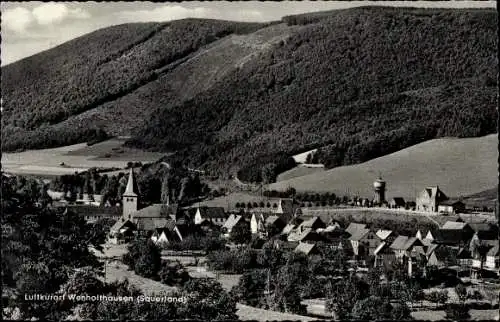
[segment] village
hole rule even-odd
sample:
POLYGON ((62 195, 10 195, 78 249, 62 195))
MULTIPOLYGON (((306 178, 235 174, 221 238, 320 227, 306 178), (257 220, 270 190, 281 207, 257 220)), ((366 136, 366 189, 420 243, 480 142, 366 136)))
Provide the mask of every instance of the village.
MULTIPOLYGON (((387 272, 396 267, 409 279, 434 280, 437 290, 451 290, 452 295, 443 304, 459 297, 453 288, 457 285, 468 285, 465 297, 472 308, 495 308, 498 304, 498 298, 494 296, 488 300, 485 295, 478 295, 486 289, 498 289, 499 259, 498 226, 493 215, 481 214, 475 209, 469 209, 462 201, 451 199, 437 186, 426 187, 419 193, 415 202, 397 198, 387 201, 385 196, 386 182, 379 177, 373 183, 374 199, 357 198, 337 207, 339 211, 354 212, 367 209, 389 213, 393 216, 404 214, 426 219, 427 223, 408 230, 387 221, 361 222, 336 219, 320 209, 310 210, 307 204, 298 202, 292 198, 280 198, 273 202, 264 202, 248 207, 243 203, 233 211, 224 208, 199 205, 183 206, 169 202, 140 207, 140 194, 133 169, 129 169, 121 204, 106 207, 94 206, 85 198, 76 205, 71 206, 60 204, 58 206, 74 209, 87 209, 81 213, 89 223, 107 217, 115 222, 107 233, 106 250, 109 260, 120 261, 129 246, 139 239, 148 240, 161 250, 162 260, 167 263, 173 260, 184 264, 192 276, 210 276, 216 279, 223 275, 228 276, 236 272, 231 264, 210 263, 210 250, 194 240, 201 238, 201 243, 207 242, 207 236, 219 238, 223 244, 221 252, 244 252, 247 247, 259 251, 267 247, 309 258, 323 258, 325 249, 341 253, 350 275, 367 276, 376 271, 387 272)), ((308 305, 307 312, 318 317, 332 317, 324 300, 303 299, 308 305)), ((238 273, 253 270, 250 264, 237 269, 238 273)), ((238 284, 238 277, 229 283, 228 290, 238 284)), ((413 305, 414 315, 418 317, 419 307, 413 305)), ((408 299, 410 305, 415 299, 408 299)))

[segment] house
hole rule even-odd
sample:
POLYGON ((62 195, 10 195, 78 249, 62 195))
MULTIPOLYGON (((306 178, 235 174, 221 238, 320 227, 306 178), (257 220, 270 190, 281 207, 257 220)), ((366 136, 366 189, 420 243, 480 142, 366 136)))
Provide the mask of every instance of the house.
POLYGON ((316 216, 304 221, 299 225, 299 229, 305 229, 309 228, 315 231, 318 229, 322 228, 326 228, 326 224, 318 217, 316 216))
POLYGON ((350 235, 354 234, 353 233, 353 232, 368 228, 366 224, 358 223, 350 223, 348 227, 344 230, 350 235))
MULTIPOLYGON (((436 267, 440 269, 443 268, 447 268, 451 266, 457 265, 459 263, 458 256, 458 249, 454 249, 445 245, 439 244, 435 244, 428 248, 425 255, 427 260, 426 266, 432 266, 436 267)), ((462 256, 467 255, 464 253, 462 253, 462 256)))
POLYGON ((306 256, 319 254, 319 252, 315 244, 313 243, 304 243, 300 242, 294 250, 294 251, 298 253, 302 253, 306 255, 306 256))
POLYGON ((110 232, 109 236, 111 242, 115 244, 119 244, 128 242, 132 240, 134 236, 134 232, 136 231, 136 225, 129 220, 122 217, 110 228, 110 232))
POLYGON ((405 198, 399 197, 393 197, 389 202, 389 207, 394 209, 403 208, 403 210, 406 206, 406 203, 404 199, 405 198))
POLYGON ((486 255, 486 260, 485 265, 484 265, 486 269, 497 270, 498 270, 500 266, 500 262, 499 258, 500 254, 499 249, 499 242, 497 239, 494 244, 493 242, 493 247, 490 249, 486 255))
POLYGON ((165 246, 171 243, 175 242, 179 242, 183 240, 184 236, 178 228, 173 220, 167 220, 163 226, 164 227, 156 227, 151 237, 152 241, 156 244, 161 246, 165 246))
POLYGON ((474 231, 469 224, 462 222, 447 221, 439 230, 435 238, 434 243, 445 244, 445 245, 454 246, 458 247, 463 246, 469 242, 474 235, 474 231))
POLYGON ((442 214, 447 214, 452 215, 462 213, 464 213, 466 208, 464 203, 460 201, 454 200, 448 200, 441 202, 438 206, 438 212, 442 214))
POLYGON ((324 238, 310 228, 306 228, 302 231, 297 229, 292 231, 288 236, 287 240, 289 241, 296 242, 313 242, 324 241, 324 238))
POLYGON ((286 225, 286 224, 282 218, 276 215, 272 215, 268 217, 267 217, 264 224, 265 225, 265 229, 267 233, 267 237, 271 237, 278 234, 283 230, 286 225))
POLYGON ((395 253, 390 247, 391 243, 390 243, 383 241, 377 247, 374 251, 375 260, 374 265, 376 267, 385 267, 389 268, 396 262, 396 258, 395 253))
POLYGON ((262 237, 266 236, 267 234, 265 225, 265 221, 266 219, 269 215, 268 214, 260 213, 253 213, 250 220, 250 225, 251 233, 255 235, 256 234, 262 237))
POLYGON ((408 275, 412 276, 415 269, 415 265, 422 255, 426 255, 421 253, 422 248, 423 244, 419 239, 415 237, 411 237, 400 235, 394 241, 390 246, 390 247, 394 252, 396 260, 399 260, 401 263, 408 264, 408 275))
POLYGON ((316 232, 326 237, 330 242, 335 241, 340 238, 346 238, 349 236, 341 226, 336 222, 334 223, 329 225, 325 228, 320 228, 316 229, 316 232))
POLYGON ((295 224, 291 223, 288 223, 283 229, 281 233, 282 236, 288 236, 297 226, 295 224))
POLYGON ((102 219, 119 220, 122 216, 122 209, 118 207, 100 207, 85 205, 68 205, 63 207, 84 217, 87 222, 92 223, 102 219))
POLYGON ((350 236, 346 237, 351 243, 354 255, 362 257, 374 255, 375 250, 383 240, 379 237, 373 229, 369 229, 366 225, 361 224, 351 224, 348 228, 350 236))
POLYGON ((224 232, 224 237, 228 238, 230 237, 233 230, 237 227, 242 227, 246 229, 250 230, 249 224, 242 215, 239 215, 231 214, 227 220, 225 222, 222 227, 224 232))
POLYGON ((449 199, 439 188, 437 185, 432 187, 427 187, 418 194, 416 201, 416 210, 423 212, 438 212, 438 208, 439 204, 449 199))
POLYGON ((379 229, 376 233, 377 237, 381 240, 389 244, 389 245, 392 244, 392 243, 396 237, 396 234, 391 230, 387 230, 379 229))
POLYGON ((203 206, 205 207, 198 207, 195 214, 195 218, 194 220, 195 224, 199 224, 204 220, 210 221, 211 222, 217 225, 222 226, 226 220, 227 216, 226 215, 223 207, 207 207, 203 206))

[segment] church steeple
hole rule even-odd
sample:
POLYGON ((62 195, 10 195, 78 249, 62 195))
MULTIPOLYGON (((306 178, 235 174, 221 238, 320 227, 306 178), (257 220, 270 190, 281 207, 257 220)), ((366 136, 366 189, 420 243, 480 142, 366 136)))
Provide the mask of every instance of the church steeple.
POLYGON ((133 196, 137 197, 137 192, 135 187, 135 183, 133 170, 131 167, 127 184, 126 189, 123 195, 124 197, 127 196, 131 197, 133 196))
POLYGON ((128 180, 127 185, 122 197, 123 216, 130 219, 131 213, 138 211, 138 194, 137 187, 135 181, 133 169, 131 167, 128 180))

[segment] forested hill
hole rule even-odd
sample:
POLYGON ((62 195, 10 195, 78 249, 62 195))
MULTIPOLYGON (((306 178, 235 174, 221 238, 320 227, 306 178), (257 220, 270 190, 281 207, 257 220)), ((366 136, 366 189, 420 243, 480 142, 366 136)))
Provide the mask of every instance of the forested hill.
MULTIPOLYGON (((82 119, 113 134, 132 130, 135 137, 129 144, 149 149, 178 151, 172 158, 222 174, 228 174, 240 169, 239 178, 258 182, 264 164, 281 170, 292 166, 288 156, 319 147, 319 159, 329 167, 361 162, 396 151, 429 139, 445 136, 468 137, 480 136, 496 132, 497 70, 497 15, 495 10, 408 9, 377 7, 367 7, 287 17, 280 22, 264 25, 192 20, 161 24, 128 25, 134 32, 116 32, 115 38, 105 36, 112 28, 101 31, 101 44, 91 44, 109 58, 95 58, 91 68, 76 64, 72 59, 58 62, 62 67, 48 76, 40 76, 40 68, 48 69, 56 61, 52 57, 60 48, 5 67, 2 71, 2 95, 8 94, 9 113, 6 122, 10 136, 3 148, 36 147, 37 143, 28 144, 28 139, 61 144, 59 130, 68 132, 65 138, 83 139, 77 135, 92 129, 82 119), (19 121, 20 110, 29 111, 28 120, 19 121), (120 38, 131 37, 125 49, 120 38), (37 88, 36 94, 28 95, 30 88, 37 88), (58 114, 49 112, 54 105, 58 114), (42 60, 47 66, 39 67, 42 60)), ((89 46, 90 37, 73 41, 70 47, 89 46)))

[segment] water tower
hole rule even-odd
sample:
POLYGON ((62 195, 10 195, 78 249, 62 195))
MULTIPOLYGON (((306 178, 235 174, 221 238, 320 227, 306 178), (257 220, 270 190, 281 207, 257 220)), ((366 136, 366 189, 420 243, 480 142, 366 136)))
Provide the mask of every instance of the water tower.
POLYGON ((374 203, 380 205, 385 202, 385 198, 386 182, 379 177, 378 179, 374 181, 373 185, 375 192, 375 198, 374 203))

